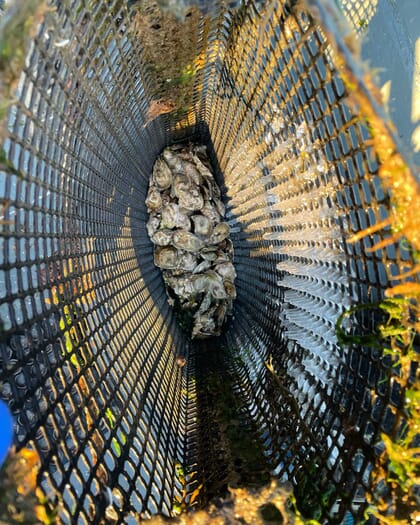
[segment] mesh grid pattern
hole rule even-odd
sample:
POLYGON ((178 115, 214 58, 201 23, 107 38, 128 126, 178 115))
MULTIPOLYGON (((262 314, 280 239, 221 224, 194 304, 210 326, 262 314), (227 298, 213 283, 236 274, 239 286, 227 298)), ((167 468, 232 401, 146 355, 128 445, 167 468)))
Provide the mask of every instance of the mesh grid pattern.
MULTIPOLYGON (((390 364, 373 349, 339 347, 334 324, 344 309, 356 303, 380 301, 391 280, 408 262, 409 254, 397 245, 369 252, 386 232, 349 245, 345 237, 388 217, 389 198, 377 177, 378 164, 365 123, 347 102, 349 93, 334 66, 334 56, 323 31, 298 3, 253 4, 228 12, 217 6, 198 27, 196 49, 204 58, 193 85, 191 105, 183 121, 166 115, 149 119, 154 81, 142 59, 142 47, 125 2, 54 2, 33 44, 19 84, 17 101, 10 111, 4 148, 16 171, 0 179, 4 216, 0 241, 1 316, 3 327, 0 360, 1 397, 8 401, 16 418, 16 439, 19 446, 33 442, 42 459, 41 487, 62 493, 65 505, 60 517, 67 523, 99 522, 112 498, 121 519, 130 522, 129 515, 171 514, 174 501, 186 492, 176 473, 177 464, 186 465, 191 473, 190 492, 217 467, 217 452, 202 446, 213 421, 204 420, 206 397, 191 395, 206 367, 206 353, 186 340, 173 318, 145 228, 147 217, 144 202, 153 161, 165 145, 191 135, 207 143, 225 200, 235 254, 237 297, 232 321, 222 342, 218 341, 206 352, 220 352, 250 420, 254 421, 272 472, 307 491, 306 506, 324 498, 318 513, 332 523, 342 521, 346 511, 361 518, 374 459, 373 445, 381 430, 393 434, 401 394, 388 377, 390 364), (176 357, 187 357, 187 366, 179 368, 176 357)), ((372 318, 366 313, 360 322, 367 331, 372 328, 372 318)))

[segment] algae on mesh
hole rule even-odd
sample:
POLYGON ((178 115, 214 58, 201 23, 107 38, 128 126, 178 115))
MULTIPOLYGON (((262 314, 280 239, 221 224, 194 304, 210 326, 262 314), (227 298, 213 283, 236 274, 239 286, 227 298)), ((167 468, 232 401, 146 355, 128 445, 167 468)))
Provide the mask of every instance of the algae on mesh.
MULTIPOLYGON (((11 6, 5 12, 0 19, 0 129, 2 129, 2 123, 7 113, 9 106, 15 101, 14 96, 21 73, 25 64, 25 60, 32 40, 37 29, 37 26, 42 19, 48 8, 46 0, 15 0, 11 6)), ((0 140, 2 137, 2 133, 0 133, 0 140)))
POLYGON ((150 91, 150 95, 152 99, 148 113, 148 122, 162 114, 174 112, 176 116, 180 117, 185 114, 192 105, 193 87, 197 71, 196 59, 198 51, 197 46, 199 19, 201 14, 197 7, 191 7, 186 13, 184 20, 181 20, 168 11, 162 11, 155 0, 147 0, 140 2, 135 2, 132 8, 137 36, 140 42, 142 53, 142 60, 146 65, 145 69, 150 79, 150 83, 146 83, 150 91))

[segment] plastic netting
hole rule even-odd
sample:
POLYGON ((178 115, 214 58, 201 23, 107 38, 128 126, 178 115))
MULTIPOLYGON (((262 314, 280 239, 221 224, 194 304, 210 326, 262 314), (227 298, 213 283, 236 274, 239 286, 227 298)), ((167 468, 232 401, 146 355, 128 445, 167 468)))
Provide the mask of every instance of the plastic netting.
MULTIPOLYGON (((112 504, 121 523, 158 513, 172 515, 175 502, 205 501, 232 481, 254 484, 268 474, 293 483, 303 511, 331 523, 341 523, 346 515, 361 521, 365 509, 381 431, 395 437, 400 429, 403 404, 401 387, 391 377, 392 360, 372 346, 338 344, 336 329, 337 317, 354 304, 376 302, 411 261, 410 247, 400 242, 372 250, 373 246, 391 235, 388 227, 349 244, 348 237, 389 217, 390 197, 378 174, 378 153, 354 87, 343 74, 343 56, 368 106, 377 111, 355 62, 342 43, 331 5, 313 1, 315 19, 303 2, 246 3, 229 9, 218 3, 205 15, 192 7, 184 22, 158 10, 154 2, 67 0, 35 5, 29 52, 20 63, 2 67, 4 99, 9 102, 4 121, 0 192, 3 214, 0 239, 1 395, 14 413, 16 445, 35 447, 42 461, 38 485, 51 497, 61 494, 60 517, 64 523, 98 523, 112 504), (178 327, 167 301, 160 271, 153 265, 153 247, 146 233, 147 210, 144 203, 153 162, 166 144, 192 138, 207 145, 222 191, 234 246, 237 294, 233 318, 222 338, 204 343, 191 343, 178 327), (234 450, 231 422, 245 433, 259 465, 234 450), (224 413, 220 399, 237 407, 224 413)), ((360 311, 359 328, 370 332, 375 323, 371 310, 360 311)))

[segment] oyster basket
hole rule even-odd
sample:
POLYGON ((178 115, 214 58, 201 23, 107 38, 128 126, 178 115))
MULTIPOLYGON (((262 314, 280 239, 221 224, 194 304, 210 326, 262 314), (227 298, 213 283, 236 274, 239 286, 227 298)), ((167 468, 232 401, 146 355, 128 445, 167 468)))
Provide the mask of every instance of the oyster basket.
POLYGON ((0 284, 0 394, 14 416, 15 448, 35 451, 39 458, 37 488, 55 506, 62 523, 133 523, 158 513, 171 516, 187 508, 204 506, 211 498, 225 494, 229 485, 258 487, 273 478, 293 484, 298 513, 325 523, 360 523, 375 498, 375 473, 381 473, 390 513, 399 511, 385 484, 387 467, 383 443, 404 437, 411 413, 405 404, 406 391, 418 383, 415 363, 404 376, 389 347, 371 342, 384 313, 380 302, 418 286, 415 259, 418 240, 412 211, 418 201, 418 183, 402 158, 368 75, 355 56, 356 44, 334 3, 326 0, 262 2, 245 1, 241 4, 175 5, 160 10, 156 2, 67 0, 46 2, 16 2, 2 17, 1 75, 0 284), (237 293, 232 316, 222 337, 192 342, 176 323, 145 227, 148 217, 145 202, 153 162, 166 145, 191 140, 206 144, 221 189, 234 248, 237 293))

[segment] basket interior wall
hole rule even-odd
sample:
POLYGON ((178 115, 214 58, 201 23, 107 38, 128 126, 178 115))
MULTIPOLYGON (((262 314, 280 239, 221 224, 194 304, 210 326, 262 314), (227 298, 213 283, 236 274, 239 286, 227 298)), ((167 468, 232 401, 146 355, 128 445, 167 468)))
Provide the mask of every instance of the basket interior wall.
MULTIPOLYGON (((363 509, 351 504, 355 498, 363 502, 372 464, 372 446, 381 430, 391 430, 396 417, 388 404, 398 404, 398 395, 384 379, 388 365, 369 349, 342 349, 337 342, 334 324, 342 311, 357 302, 380 300, 391 275, 403 267, 409 255, 395 247, 369 252, 377 237, 349 245, 345 237, 387 217, 388 198, 377 177, 377 163, 367 129, 346 104, 348 94, 334 67, 324 34, 300 9, 275 3, 265 10, 249 1, 246 8, 228 13, 216 7, 197 32, 197 52, 202 58, 191 88, 191 105, 183 116, 166 114, 164 104, 153 99, 153 77, 142 57, 142 46, 125 3, 116 1, 106 8, 102 2, 57 2, 57 9, 48 13, 28 56, 18 88, 18 99, 11 108, 3 146, 9 163, 1 187, 3 210, 0 274, 4 286, 0 306, 3 329, 1 348, 1 396, 9 403, 16 418, 16 441, 21 447, 33 443, 42 459, 41 483, 45 491, 57 490, 64 498, 62 517, 67 523, 97 521, 110 503, 108 486, 118 515, 168 513, 186 490, 176 468, 200 460, 200 440, 213 423, 195 418, 201 412, 194 395, 197 358, 206 360, 178 329, 167 302, 160 273, 153 263, 153 250, 145 229, 147 215, 144 203, 153 161, 166 144, 192 136, 208 143, 225 199, 234 248, 238 295, 232 320, 223 340, 214 344, 214 352, 222 352, 239 397, 258 429, 265 454, 275 475, 312 486, 305 503, 309 506, 328 493, 320 513, 339 522, 347 510, 359 516, 363 509), (185 354, 188 366, 180 368, 175 357, 185 354)), ((361 319, 367 329, 371 320, 361 319)))

